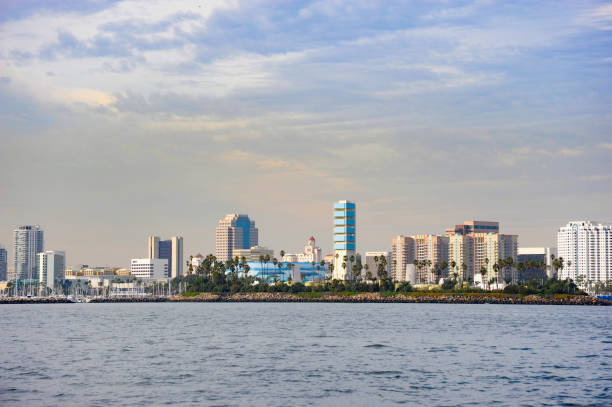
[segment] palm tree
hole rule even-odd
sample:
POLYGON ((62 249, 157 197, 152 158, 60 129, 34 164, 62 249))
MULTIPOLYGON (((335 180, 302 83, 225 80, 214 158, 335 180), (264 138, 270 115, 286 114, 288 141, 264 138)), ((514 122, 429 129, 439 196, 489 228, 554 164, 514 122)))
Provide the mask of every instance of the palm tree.
POLYGON ((267 263, 270 262, 270 258, 269 254, 266 254, 264 257, 264 263, 266 271, 266 275, 267 273, 267 263))
POLYGON ((283 250, 280 251, 280 256, 282 262, 282 258, 285 256, 285 251, 283 250))
POLYGON ((492 266, 495 273, 491 280, 494 281, 496 280, 498 275, 499 275, 500 265, 499 263, 496 263, 492 266))
POLYGON ((441 265, 440 263, 440 268, 442 272, 442 273, 446 278, 446 270, 448 267, 448 263, 446 261, 442 261, 441 265))
POLYGON ((483 288, 485 288, 485 281, 487 273, 487 269, 485 266, 481 266, 480 271, 483 288))
POLYGON ((359 272, 360 272, 358 267, 357 264, 353 264, 352 269, 355 281, 357 279, 359 272))
POLYGON ((259 259, 260 264, 261 268, 261 271, 264 272, 263 264, 264 262, 265 256, 263 255, 259 255, 258 259, 259 259))
POLYGON ((278 260, 275 258, 272 259, 272 260, 274 272, 275 278, 277 277, 276 269, 277 263, 278 265, 278 260))
POLYGON ((514 260, 513 258, 509 256, 505 261, 505 264, 508 269, 509 269, 510 273, 511 280, 513 284, 515 283, 514 268, 513 270, 514 260))

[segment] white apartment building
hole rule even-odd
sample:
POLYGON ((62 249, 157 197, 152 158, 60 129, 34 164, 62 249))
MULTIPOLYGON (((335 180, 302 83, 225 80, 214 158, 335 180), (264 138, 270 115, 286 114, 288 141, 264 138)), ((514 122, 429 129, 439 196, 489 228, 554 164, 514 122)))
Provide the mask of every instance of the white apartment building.
POLYGON ((161 279, 169 277, 168 270, 168 259, 157 259, 145 258, 143 259, 131 259, 131 276, 143 279, 161 279))
POLYGON ((602 282, 612 279, 612 224, 593 221, 572 221, 557 230, 557 245, 558 257, 564 259, 564 267, 558 271, 558 279, 564 279, 569 278, 574 280, 579 276, 583 276, 587 281, 602 282))
POLYGON ((38 262, 37 266, 39 282, 49 288, 54 289, 56 283, 64 279, 65 277, 65 272, 66 256, 64 251, 46 251, 44 252, 38 253, 37 258, 38 262))

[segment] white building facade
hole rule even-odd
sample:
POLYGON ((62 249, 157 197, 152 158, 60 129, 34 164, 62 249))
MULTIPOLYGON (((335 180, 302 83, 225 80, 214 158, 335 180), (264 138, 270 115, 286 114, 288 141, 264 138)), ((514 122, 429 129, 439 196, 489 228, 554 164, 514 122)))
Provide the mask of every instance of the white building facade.
POLYGON ((558 279, 564 279, 569 278, 574 280, 581 275, 586 281, 601 282, 612 280, 612 224, 592 221, 572 221, 559 229, 557 235, 557 245, 558 257, 564 259, 563 268, 558 271, 558 279))
POLYGON ((322 250, 318 247, 316 247, 315 239, 312 235, 308 241, 303 253, 293 254, 286 254, 282 257, 281 261, 286 262, 299 262, 304 263, 308 262, 311 263, 313 262, 318 263, 323 260, 322 250))
POLYGON ((168 268, 168 259, 157 259, 145 258, 143 259, 131 259, 131 276, 142 279, 163 279, 169 277, 168 268))
POLYGON ((65 278, 66 260, 65 252, 61 251, 46 251, 44 252, 38 253, 37 258, 38 262, 37 266, 39 282, 49 288, 54 289, 56 284, 65 278))

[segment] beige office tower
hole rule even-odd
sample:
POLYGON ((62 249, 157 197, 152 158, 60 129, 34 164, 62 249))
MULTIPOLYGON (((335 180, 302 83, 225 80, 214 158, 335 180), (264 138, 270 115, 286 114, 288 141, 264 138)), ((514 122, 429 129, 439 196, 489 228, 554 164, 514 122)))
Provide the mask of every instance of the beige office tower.
POLYGON ((216 258, 220 261, 226 261, 233 258, 235 249, 248 249, 258 245, 258 230, 255 226, 255 222, 249 219, 248 215, 238 214, 228 214, 225 218, 220 220, 216 229, 216 258))
POLYGON ((394 237, 392 242, 391 265, 392 274, 391 278, 395 281, 401 282, 406 281, 406 266, 414 261, 414 240, 408 236, 399 235, 399 236, 394 237))
POLYGON ((461 282, 472 278, 474 269, 473 262, 473 237, 459 234, 454 234, 449 236, 448 251, 449 275, 456 275, 461 282), (451 265, 454 261, 454 267, 451 265))
POLYGON ((168 240, 162 240, 157 236, 148 236, 148 250, 147 257, 150 259, 155 259, 159 258, 168 260, 168 277, 173 278, 183 275, 183 238, 179 236, 175 236, 168 240))
MULTIPOLYGON (((448 251, 449 237, 445 236, 425 234, 411 236, 414 242, 414 259, 421 261, 428 260, 432 263, 430 267, 421 267, 419 271, 417 267, 417 281, 429 281, 431 274, 428 269, 434 268, 436 264, 439 265, 448 260, 448 251)), ((444 271, 447 273, 448 269, 444 271)))

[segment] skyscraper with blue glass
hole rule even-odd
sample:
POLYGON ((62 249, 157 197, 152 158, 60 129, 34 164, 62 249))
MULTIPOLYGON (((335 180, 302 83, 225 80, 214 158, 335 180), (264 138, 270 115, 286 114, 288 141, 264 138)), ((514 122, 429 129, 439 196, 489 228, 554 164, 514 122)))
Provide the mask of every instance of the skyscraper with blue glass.
POLYGON ((334 266, 332 278, 338 280, 351 280, 355 279, 352 267, 356 262, 356 206, 354 202, 343 200, 334 203, 334 266))
POLYGON ((225 218, 220 220, 216 230, 216 258, 221 261, 226 261, 233 258, 234 254, 234 249, 249 249, 258 245, 258 230, 255 226, 255 222, 249 219, 248 215, 242 214, 228 214, 225 218))

